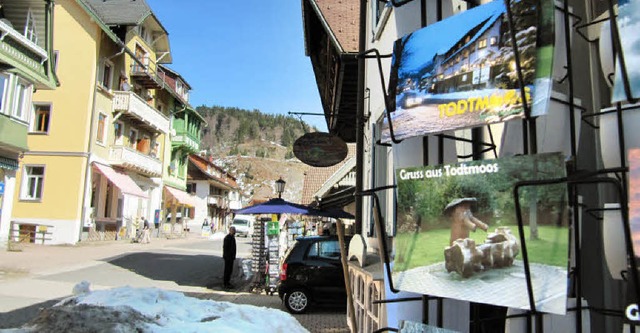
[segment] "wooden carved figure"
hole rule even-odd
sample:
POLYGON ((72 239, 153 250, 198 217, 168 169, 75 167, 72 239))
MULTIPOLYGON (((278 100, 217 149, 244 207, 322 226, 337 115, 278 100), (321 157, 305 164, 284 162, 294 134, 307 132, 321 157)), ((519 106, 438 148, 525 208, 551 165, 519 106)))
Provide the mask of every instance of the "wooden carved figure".
POLYGON ((453 244, 456 239, 465 239, 469 237, 469 231, 475 231, 477 227, 487 232, 488 227, 485 223, 474 217, 471 210, 477 200, 474 198, 458 198, 460 199, 455 199, 446 206, 443 212, 451 218, 451 232, 449 245, 453 244))

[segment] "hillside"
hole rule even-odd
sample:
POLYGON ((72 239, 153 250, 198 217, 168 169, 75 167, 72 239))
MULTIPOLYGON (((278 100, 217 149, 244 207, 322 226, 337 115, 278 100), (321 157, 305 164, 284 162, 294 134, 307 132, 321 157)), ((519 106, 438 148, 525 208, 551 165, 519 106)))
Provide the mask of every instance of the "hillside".
POLYGON ((296 139, 304 134, 306 129, 310 131, 318 131, 307 124, 303 125, 299 119, 289 116, 264 114, 257 110, 246 110, 232 107, 210 106, 212 107, 201 106, 196 109, 207 122, 208 126, 205 130, 201 144, 201 150, 214 157, 214 163, 236 176, 242 192, 247 197, 259 199, 266 199, 276 195, 273 187, 274 181, 281 177, 287 182, 283 198, 290 201, 300 202, 305 170, 309 168, 293 156, 292 146, 296 139))

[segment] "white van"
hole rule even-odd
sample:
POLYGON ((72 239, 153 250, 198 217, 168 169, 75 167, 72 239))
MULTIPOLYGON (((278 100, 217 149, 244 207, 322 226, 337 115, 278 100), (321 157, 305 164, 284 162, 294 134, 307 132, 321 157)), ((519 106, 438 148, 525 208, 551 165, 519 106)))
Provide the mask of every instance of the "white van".
POLYGON ((231 226, 235 227, 236 231, 236 235, 241 236, 247 237, 252 235, 254 226, 255 218, 253 215, 243 215, 239 214, 234 217, 231 226))

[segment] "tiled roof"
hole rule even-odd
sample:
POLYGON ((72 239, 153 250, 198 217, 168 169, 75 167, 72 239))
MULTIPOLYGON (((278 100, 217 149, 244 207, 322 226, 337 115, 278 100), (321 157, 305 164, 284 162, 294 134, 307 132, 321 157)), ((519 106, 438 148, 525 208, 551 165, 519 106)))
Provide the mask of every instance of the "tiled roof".
POLYGON ((322 19, 326 24, 338 41, 343 50, 348 53, 358 52, 359 42, 359 11, 360 1, 336 0, 308 0, 314 3, 321 13, 322 19))
POLYGON ((345 164, 351 159, 355 157, 355 144, 349 142, 348 147, 348 153, 346 158, 341 162, 333 166, 327 167, 310 167, 305 174, 304 183, 302 193, 301 204, 308 205, 315 201, 314 195, 331 176, 335 173, 345 164))
POLYGON ((219 167, 210 162, 205 158, 198 155, 193 154, 189 156, 189 161, 195 166, 204 174, 210 179, 230 187, 234 189, 239 188, 235 178, 231 175, 226 172, 219 167))
POLYGON ((148 16, 152 13, 150 6, 146 2, 145 0, 83 0, 89 4, 105 23, 109 25, 136 25, 140 23, 148 16))

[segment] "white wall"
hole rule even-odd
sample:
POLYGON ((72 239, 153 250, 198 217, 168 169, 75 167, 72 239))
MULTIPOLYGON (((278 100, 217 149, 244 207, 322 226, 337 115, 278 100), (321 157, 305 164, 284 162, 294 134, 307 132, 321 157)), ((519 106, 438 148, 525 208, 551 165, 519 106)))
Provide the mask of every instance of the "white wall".
POLYGON ((206 217, 210 222, 212 217, 208 216, 207 202, 207 198, 209 194, 209 185, 208 181, 204 180, 195 181, 196 187, 196 194, 195 192, 197 204, 195 208, 194 216, 194 220, 201 225, 206 217))

